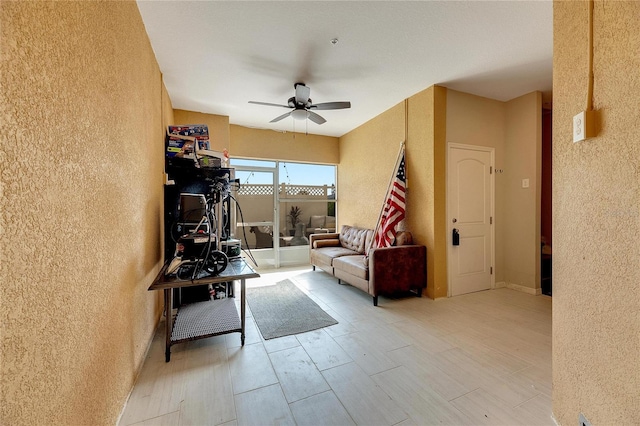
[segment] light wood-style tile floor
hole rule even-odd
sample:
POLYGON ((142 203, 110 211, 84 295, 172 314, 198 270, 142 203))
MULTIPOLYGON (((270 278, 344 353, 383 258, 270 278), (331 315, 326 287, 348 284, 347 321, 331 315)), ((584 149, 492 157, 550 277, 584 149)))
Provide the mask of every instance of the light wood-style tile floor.
POLYGON ((261 278, 247 281, 247 286, 269 285, 288 277, 340 323, 334 326, 302 334, 264 341, 248 309, 246 340, 243 348, 237 333, 172 346, 171 363, 164 362, 164 322, 160 323, 139 377, 120 419, 119 425, 420 425, 440 424, 461 425, 554 425, 551 415, 551 298, 526 294, 503 288, 434 301, 427 298, 380 299, 379 306, 374 308, 368 295, 350 286, 340 285, 330 275, 307 268, 263 272, 261 278))

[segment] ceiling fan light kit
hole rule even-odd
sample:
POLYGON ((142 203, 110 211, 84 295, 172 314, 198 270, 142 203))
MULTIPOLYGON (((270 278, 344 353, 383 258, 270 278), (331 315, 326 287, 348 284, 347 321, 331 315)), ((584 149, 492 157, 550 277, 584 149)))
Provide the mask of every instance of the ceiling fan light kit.
POLYGON ((270 121, 272 124, 290 116, 296 120, 303 120, 308 119, 319 125, 326 122, 325 118, 310 110, 325 110, 346 109, 351 107, 350 102, 346 101, 321 103, 315 105, 310 98, 310 88, 303 83, 294 83, 295 96, 288 99, 287 105, 283 105, 271 103, 254 101, 249 101, 249 103, 261 105, 280 107, 293 109, 289 112, 281 115, 270 121))
POLYGON ((309 112, 305 109, 296 109, 290 112, 290 114, 293 119, 298 120, 304 120, 308 118, 309 114, 309 112))

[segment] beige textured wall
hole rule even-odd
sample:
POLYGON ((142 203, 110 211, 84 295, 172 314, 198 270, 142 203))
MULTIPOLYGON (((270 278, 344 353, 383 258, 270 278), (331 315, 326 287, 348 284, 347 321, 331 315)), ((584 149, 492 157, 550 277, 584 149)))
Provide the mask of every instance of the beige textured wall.
POLYGON ((170 103, 163 93, 160 73, 135 2, 4 2, 0 3, 1 50, 0 81, 0 282, 0 321, 2 325, 0 425, 94 425, 115 423, 141 364, 161 310, 159 295, 146 291, 161 265, 162 182, 163 170, 163 115, 170 120, 170 103))
POLYGON ((501 102, 447 89, 447 112, 446 116, 447 142, 490 147, 495 148, 495 167, 499 172, 495 176, 495 263, 496 283, 530 288, 533 293, 539 286, 540 170, 541 140, 541 93, 533 92, 507 102, 501 102), (521 187, 523 178, 529 178, 530 186, 527 190, 521 187))
POLYGON ((506 217, 505 212, 506 164, 505 147, 506 121, 505 103, 449 89, 447 90, 446 137, 448 143, 455 143, 491 147, 495 148, 495 169, 503 169, 505 173, 497 173, 495 177, 495 262, 496 283, 505 282, 504 246, 506 217))
POLYGON ((183 124, 207 124, 209 131, 211 149, 221 152, 225 149, 229 149, 230 145, 229 117, 211 114, 175 109, 174 112, 174 118, 175 122, 171 123, 176 125, 183 124))
POLYGON ((230 147, 229 152, 231 157, 238 157, 260 159, 274 159, 325 164, 337 164, 339 160, 339 149, 338 138, 311 134, 291 133, 286 133, 262 129, 256 129, 235 125, 230 125, 230 147))
POLYGON ((505 162, 504 173, 496 178, 504 181, 504 204, 503 250, 504 256, 504 277, 507 285, 513 284, 532 289, 528 291, 540 293, 540 227, 542 127, 542 94, 538 91, 505 102, 505 162), (529 179, 529 188, 522 188, 522 179, 529 179))
POLYGON ((572 117, 586 107, 587 81, 587 2, 555 1, 554 6, 554 71, 553 154, 553 216, 554 236, 553 261, 553 412, 560 425, 574 425, 581 411, 593 425, 637 425, 640 399, 640 119, 638 115, 640 100, 640 2, 594 2, 594 108, 600 110, 602 127, 597 137, 577 144, 572 144, 572 117))

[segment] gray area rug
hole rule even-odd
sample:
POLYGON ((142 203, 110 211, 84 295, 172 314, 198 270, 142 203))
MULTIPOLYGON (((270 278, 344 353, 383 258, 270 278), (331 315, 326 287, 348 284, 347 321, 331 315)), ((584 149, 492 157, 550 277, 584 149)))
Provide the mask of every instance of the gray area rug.
POLYGON ((328 314, 294 284, 287 279, 274 285, 246 289, 247 295, 247 301, 257 325, 265 340, 307 332, 339 323, 328 314))

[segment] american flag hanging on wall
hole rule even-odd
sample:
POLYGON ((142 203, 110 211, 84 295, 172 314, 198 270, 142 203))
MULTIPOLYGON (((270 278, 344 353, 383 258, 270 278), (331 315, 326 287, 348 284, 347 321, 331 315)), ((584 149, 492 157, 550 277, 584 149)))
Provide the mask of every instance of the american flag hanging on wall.
POLYGON ((401 156, 396 172, 389 189, 382 214, 376 230, 375 242, 374 247, 388 247, 392 245, 396 235, 396 225, 405 218, 405 207, 406 184, 404 147, 400 154, 401 156))

